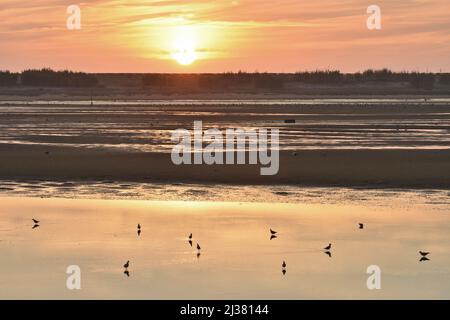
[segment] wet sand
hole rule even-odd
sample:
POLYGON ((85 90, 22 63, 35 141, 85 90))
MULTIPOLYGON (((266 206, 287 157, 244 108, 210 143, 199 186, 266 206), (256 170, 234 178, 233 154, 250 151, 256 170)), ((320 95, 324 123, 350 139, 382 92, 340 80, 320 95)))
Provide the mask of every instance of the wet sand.
POLYGON ((149 101, 145 103, 137 101, 107 101, 91 106, 69 101, 49 104, 41 101, 34 104, 4 102, 0 107, 0 179, 48 179, 53 180, 76 179, 107 179, 111 180, 253 184, 293 184, 326 186, 330 185, 431 188, 450 188, 450 116, 448 99, 434 99, 426 101, 419 99, 365 99, 311 100, 174 101, 149 101), (170 139, 173 130, 179 128, 191 129, 195 120, 202 120, 205 128, 241 128, 246 129, 267 128, 280 130, 280 170, 276 176, 260 176, 260 165, 190 165, 174 166, 170 158, 170 152, 174 144, 170 139), (285 119, 294 119, 294 124, 284 124, 285 119))
POLYGON ((448 209, 410 199, 396 203, 380 200, 377 206, 340 204, 334 205, 218 202, 134 201, 76 200, 2 197, 0 243, 2 271, 0 275, 0 299, 41 299, 277 299, 450 299, 450 287, 447 279, 450 275, 450 247, 448 209), (66 290, 66 268, 70 265, 80 265, 82 275, 81 290, 66 290), (381 290, 368 290, 366 286, 368 265, 378 265, 382 271, 381 290), (197 259, 197 251, 188 244, 187 237, 192 232, 195 243, 201 243, 201 255, 197 259), (420 262, 419 250, 431 251, 430 261, 420 262), (324 254, 322 248, 331 241, 333 245, 331 258, 324 254), (124 276, 122 265, 130 259, 130 277, 124 276), (278 238, 270 240, 269 227, 278 230, 278 238), (32 229, 32 217, 41 220, 40 227, 32 229), (142 224, 142 235, 138 237, 135 230, 138 223, 142 224), (283 277, 281 265, 284 259, 287 264, 287 272, 283 277), (359 221, 366 225, 363 230, 358 229, 359 221))
POLYGON ((367 186, 426 187, 450 187, 450 150, 301 150, 295 155, 287 151, 281 152, 279 174, 272 176, 260 176, 260 165, 173 165, 169 153, 109 151, 67 147, 55 147, 20 145, 0 145, 0 177, 4 179, 18 178, 59 180, 70 179, 108 179, 128 181, 151 181, 196 182, 245 184, 285 184, 367 186))

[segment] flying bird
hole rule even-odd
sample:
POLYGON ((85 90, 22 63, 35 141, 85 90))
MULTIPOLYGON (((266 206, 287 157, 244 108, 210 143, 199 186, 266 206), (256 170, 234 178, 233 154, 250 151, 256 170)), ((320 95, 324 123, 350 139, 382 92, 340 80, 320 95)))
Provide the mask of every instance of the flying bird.
POLYGON ((283 261, 282 266, 282 268, 286 268, 286 263, 287 262, 283 261))
POLYGON ((278 232, 276 231, 275 231, 271 229, 270 228, 270 232, 273 236, 274 235, 278 232))
POLYGON ((127 269, 129 266, 130 265, 130 261, 129 260, 124 264, 124 268, 127 269))
POLYGON ((359 229, 363 229, 364 228, 364 224, 363 223, 359 223, 359 229))
POLYGON ((199 244, 197 242, 197 250, 201 250, 201 248, 199 244))
POLYGON ((32 220, 35 224, 39 224, 41 222, 33 218, 32 220))
POLYGON ((419 260, 420 262, 429 261, 430 259, 426 257, 423 257, 419 260))
POLYGON ((420 255, 424 257, 426 257, 430 252, 419 251, 420 255))
POLYGON ((329 251, 327 251, 323 252, 331 258, 332 256, 331 252, 329 251))
POLYGON ((271 235, 270 240, 277 238, 277 236, 275 235, 271 235))
POLYGON ((124 273, 127 277, 130 277, 130 274, 128 270, 125 270, 124 273))
POLYGON ((137 226, 137 229, 141 230, 139 229, 141 229, 141 225, 139 223, 137 226))
POLYGON ((193 243, 192 240, 189 240, 188 242, 192 248, 193 243))
POLYGON ((331 248, 332 244, 330 242, 329 245, 323 249, 329 251, 331 248))
POLYGON ((191 232, 188 238, 191 240, 193 236, 191 232))
POLYGON ((36 224, 31 228, 34 229, 36 228, 39 227, 39 224, 36 224))

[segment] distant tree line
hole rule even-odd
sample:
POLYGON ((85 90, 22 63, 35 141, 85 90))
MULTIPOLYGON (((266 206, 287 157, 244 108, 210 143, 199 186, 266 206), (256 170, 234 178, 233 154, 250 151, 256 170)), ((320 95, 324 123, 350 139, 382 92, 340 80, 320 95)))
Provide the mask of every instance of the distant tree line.
MULTIPOLYGON (((388 69, 374 70, 370 69, 363 72, 351 73, 342 73, 337 70, 321 70, 290 73, 265 73, 231 72, 215 74, 143 74, 141 83, 146 87, 164 88, 168 89, 197 88, 211 90, 221 90, 233 87, 247 87, 276 90, 284 88, 287 83, 299 83, 333 85, 357 83, 384 82, 400 82, 409 84, 413 88, 430 90, 438 83, 444 85, 450 85, 450 73, 394 72, 388 69)), ((99 83, 97 74, 89 74, 80 72, 64 71, 54 71, 50 69, 41 69, 39 70, 26 70, 21 73, 12 73, 8 71, 0 71, 0 86, 13 86, 17 85, 51 87, 97 87, 99 83)))
POLYGON ((93 74, 89 74, 80 72, 64 71, 54 71, 50 69, 42 69, 38 70, 26 70, 21 73, 11 73, 8 71, 0 71, 0 86, 7 86, 20 85, 29 86, 56 87, 95 87, 98 83, 98 78, 93 74))
POLYGON ((208 89, 222 89, 234 86, 234 87, 244 85, 266 89, 282 89, 286 83, 290 83, 294 82, 310 84, 332 84, 336 85, 341 84, 372 82, 401 82, 408 83, 412 87, 420 89, 432 89, 436 83, 447 85, 450 84, 450 73, 444 73, 395 72, 388 69, 374 70, 370 69, 363 72, 345 74, 335 70, 322 70, 291 73, 249 73, 245 72, 213 74, 145 74, 142 81, 144 86, 164 88, 196 87, 208 89))
POLYGON ((0 71, 0 86, 12 86, 17 84, 18 80, 18 74, 12 73, 8 71, 0 71))

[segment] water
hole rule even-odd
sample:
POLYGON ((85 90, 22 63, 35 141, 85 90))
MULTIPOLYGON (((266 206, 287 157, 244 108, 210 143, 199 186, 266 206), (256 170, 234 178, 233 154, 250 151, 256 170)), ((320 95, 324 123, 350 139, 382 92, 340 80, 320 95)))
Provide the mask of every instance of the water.
POLYGON ((2 271, 0 275, 0 298, 39 299, 311 299, 446 299, 450 298, 450 264, 449 209, 410 199, 401 203, 393 203, 379 198, 378 205, 340 203, 336 204, 284 203, 203 202, 58 199, 2 197, 0 240, 2 271), (66 267, 77 264, 81 269, 81 290, 66 290, 66 267), (382 269, 381 290, 367 290, 367 267, 371 265, 377 265, 382 269), (419 250, 431 251, 430 261, 420 262, 419 250), (130 277, 125 276, 122 265, 130 259, 130 277), (322 248, 332 242, 331 258, 323 252, 322 248), (278 230, 278 238, 270 240, 269 228, 278 230), (32 217, 42 221, 39 227, 32 229, 32 217), (282 275, 281 261, 287 262, 287 273, 282 275), (192 248, 186 240, 192 231, 194 241, 192 248), (197 242, 201 244, 201 253, 198 258, 195 247, 197 242), (142 224, 142 235, 136 235, 136 226, 142 224), (366 225, 363 230, 358 229, 359 221, 366 225))
POLYGON ((147 101, 115 102, 107 101, 90 106, 82 102, 47 102, 33 101, 28 104, 5 102, 0 107, 0 143, 30 144, 144 151, 169 152, 173 146, 171 135, 174 129, 181 128, 192 129, 194 120, 202 120, 204 130, 211 128, 225 129, 231 128, 255 129, 259 128, 280 129, 280 149, 285 150, 322 149, 446 149, 450 147, 450 109, 445 99, 427 101, 394 99, 368 100, 335 99, 333 100, 294 100, 232 101, 147 101), (295 119, 297 123, 291 124, 283 123, 287 119, 295 119))

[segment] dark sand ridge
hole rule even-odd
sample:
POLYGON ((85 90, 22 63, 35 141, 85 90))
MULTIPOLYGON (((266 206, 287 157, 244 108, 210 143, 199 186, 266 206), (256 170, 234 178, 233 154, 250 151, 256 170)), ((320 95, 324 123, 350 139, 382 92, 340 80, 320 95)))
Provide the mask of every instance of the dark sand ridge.
POLYGON ((386 149, 376 150, 303 150, 294 155, 288 151, 280 153, 280 170, 276 176, 260 176, 260 165, 173 165, 169 153, 134 152, 101 150, 91 150, 82 148, 17 145, 0 145, 0 179, 54 179, 58 180, 71 179, 100 179, 132 181, 204 182, 209 183, 258 184, 344 185, 349 186, 386 186, 399 187, 450 188, 450 150, 390 150, 386 149))

